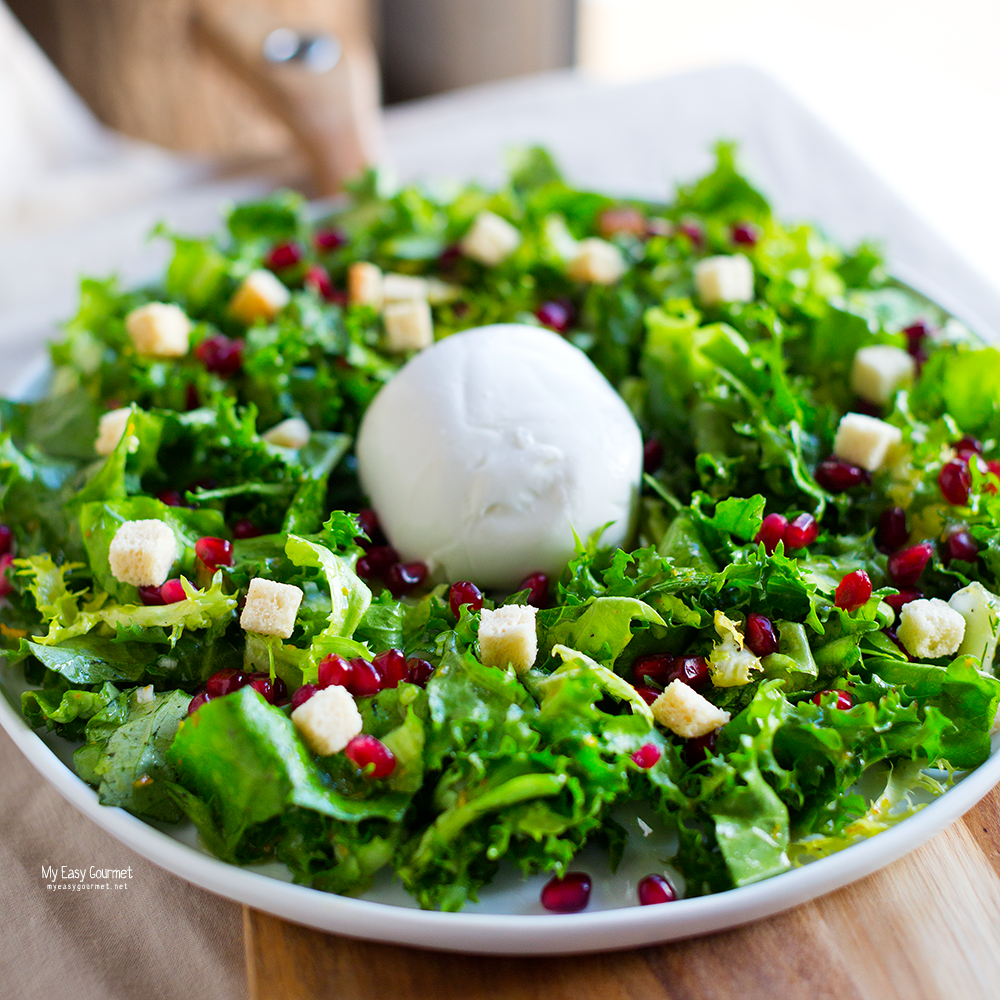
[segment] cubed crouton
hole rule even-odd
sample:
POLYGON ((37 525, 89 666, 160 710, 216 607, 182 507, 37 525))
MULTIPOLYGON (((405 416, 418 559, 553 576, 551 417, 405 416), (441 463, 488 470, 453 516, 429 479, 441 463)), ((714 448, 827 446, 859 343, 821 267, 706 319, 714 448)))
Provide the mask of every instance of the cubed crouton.
POLYGON ((285 286, 271 271, 264 269, 257 269, 250 272, 243 281, 229 303, 229 311, 232 316, 250 326, 259 319, 271 322, 290 301, 290 292, 285 286))
POLYGON ((912 379, 915 372, 915 362, 908 352, 899 347, 883 344, 877 344, 860 348, 854 356, 851 373, 851 388, 859 397, 879 405, 884 405, 892 401, 899 387, 912 379))
MULTIPOLYGON (((131 410, 128 406, 107 412, 100 417, 98 428, 98 434, 94 445, 96 453, 102 456, 108 456, 114 451, 125 432, 131 410)), ((129 451, 134 452, 138 447, 139 441, 133 435, 133 440, 129 444, 129 451)))
POLYGON ((519 674, 532 666, 537 656, 536 609, 528 605, 506 605, 495 610, 483 609, 480 614, 480 623, 478 632, 481 660, 485 665, 504 668, 510 664, 519 674))
POLYGON ((348 300, 351 305, 367 305, 380 310, 383 303, 383 273, 377 265, 367 262, 356 262, 349 267, 347 279, 348 291, 348 300))
POLYGON ((478 214, 460 243, 461 253, 487 266, 496 266, 511 255, 521 244, 521 235, 517 228, 503 218, 488 210, 483 210, 478 214))
POLYGON ((254 578, 250 583, 243 611, 239 623, 244 630, 287 638, 291 636, 295 623, 298 610, 303 597, 303 591, 298 587, 260 578, 254 578))
POLYGON ((879 419, 863 414, 851 412, 846 414, 841 418, 835 438, 833 451, 836 456, 872 472, 878 471, 885 462, 891 448, 902 441, 902 430, 879 419))
POLYGON ((922 659, 934 659, 956 653, 960 647, 964 636, 966 623, 964 616, 943 600, 935 598, 910 601, 901 608, 897 637, 912 656, 922 659))
POLYGON ((191 323, 184 311, 178 305, 158 302, 152 302, 131 311, 125 318, 126 330, 137 352, 142 355, 158 357, 182 357, 188 353, 191 323))
POLYGON ((301 418, 296 417, 287 419, 272 427, 262 435, 263 440, 275 445, 286 448, 299 449, 308 444, 311 434, 311 430, 307 422, 301 418))
POLYGON ((329 756, 341 752, 353 738, 362 732, 362 718, 352 695, 342 686, 336 685, 319 690, 291 713, 291 720, 311 750, 319 756, 329 756))
POLYGON ((626 271, 627 265, 619 249, 613 244, 598 238, 586 238, 577 243, 575 255, 570 259, 567 270, 569 275, 576 280, 598 284, 610 285, 618 281, 626 271))
POLYGON ((729 713, 719 708, 691 687, 680 680, 673 680, 656 699, 651 707, 654 718, 667 729, 686 739, 690 739, 703 736, 725 724, 731 719, 729 713))
POLYGON ((383 303, 397 302, 412 300, 427 300, 429 288, 427 280, 421 277, 395 273, 386 273, 383 278, 382 285, 382 297, 383 303))
POLYGON ((748 258, 741 254, 708 257, 698 262, 694 269, 694 281, 701 302, 705 305, 732 302, 750 302, 754 297, 754 275, 753 268, 748 258))
POLYGON ((383 322, 385 330, 385 345, 387 350, 399 353, 412 350, 421 350, 433 344, 433 322, 430 306, 426 300, 408 300, 386 304, 383 311, 383 322))
POLYGON ((173 530, 165 522, 155 519, 143 519, 124 522, 116 531, 109 548, 109 563, 112 574, 118 581, 136 586, 160 586, 168 579, 173 564, 178 560, 178 546, 173 530))

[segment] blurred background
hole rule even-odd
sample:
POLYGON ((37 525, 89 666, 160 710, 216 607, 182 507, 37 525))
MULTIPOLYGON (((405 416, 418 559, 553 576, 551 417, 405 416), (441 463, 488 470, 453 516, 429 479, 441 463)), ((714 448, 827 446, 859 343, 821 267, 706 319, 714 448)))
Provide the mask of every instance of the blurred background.
POLYGON ((210 178, 252 176, 324 194, 381 150, 376 108, 499 80, 541 73, 579 72, 609 82, 633 81, 683 70, 736 63, 760 68, 782 83, 993 283, 1000 288, 1000 204, 995 176, 1000 144, 996 105, 1000 95, 1000 63, 995 54, 1000 14, 991 0, 960 0, 948 5, 922 0, 843 0, 835 6, 786 0, 361 0, 8 0, 9 12, 0 4, 0 123, 9 139, 0 148, 0 237, 32 232, 210 178), (84 104, 47 76, 46 56, 84 104), (121 143, 97 127, 96 120, 141 143, 121 143), (39 48, 29 54, 23 44, 29 33, 39 48))

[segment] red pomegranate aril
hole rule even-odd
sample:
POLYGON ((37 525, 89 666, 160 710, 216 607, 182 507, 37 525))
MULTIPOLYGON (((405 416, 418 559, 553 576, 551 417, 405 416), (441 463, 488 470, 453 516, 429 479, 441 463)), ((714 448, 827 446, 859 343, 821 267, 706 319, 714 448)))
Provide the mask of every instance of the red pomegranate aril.
POLYGON ((9 571, 13 562, 13 556, 7 553, 0 556, 0 597, 5 597, 13 591, 13 585, 9 577, 9 571))
POLYGON ((600 235, 607 239, 619 233, 627 233, 637 236, 644 236, 647 231, 647 223, 645 215, 635 207, 625 205, 611 207, 602 211, 598 217, 597 228, 600 235))
POLYGON ((857 570, 843 576, 835 591, 835 605, 840 608, 849 612, 857 609, 866 604, 873 594, 872 582, 865 570, 857 570))
POLYGON ((255 690, 270 704, 279 704, 285 701, 287 697, 287 688, 281 678, 272 678, 266 673, 253 674, 248 685, 255 690))
POLYGON ((188 412, 199 408, 200 404, 200 397, 196 386, 192 383, 188 383, 185 389, 185 410, 188 412))
POLYGON ((0 524, 0 555, 9 553, 11 549, 13 540, 13 534, 11 528, 5 524, 0 524))
MULTIPOLYGON (((368 577, 377 577, 399 561, 399 554, 392 546, 384 545, 380 546, 374 546, 369 549, 364 557, 368 577)), ((363 575, 359 570, 359 575, 363 575)))
POLYGON ((177 578, 167 579, 160 589, 161 596, 164 604, 168 605, 180 602, 187 599, 181 580, 177 578))
POLYGON ((670 902, 676 900, 676 893, 666 878, 658 874, 651 874, 640 881, 637 888, 637 893, 640 905, 653 905, 670 902))
POLYGON ((704 232, 701 226, 695 222, 687 221, 680 224, 677 230, 686 236, 696 248, 701 248, 704 243, 704 232))
POLYGON ((442 251, 437 260, 437 267, 442 273, 449 274, 454 272, 457 266, 464 256, 460 247, 458 244, 451 244, 442 251))
POLYGON ((240 539, 247 539, 261 536, 264 532, 248 519, 241 519, 233 524, 232 531, 235 538, 240 539))
POLYGON ((821 487, 832 493, 839 493, 863 484, 868 484, 871 480, 870 474, 863 468, 835 457, 831 457, 819 463, 815 471, 815 479, 821 487))
POLYGON ((731 234, 731 238, 733 242, 739 245, 751 247, 755 246, 760 237, 760 231, 758 227, 752 223, 748 222, 743 222, 732 225, 731 234))
POLYGON ((541 303, 535 311, 535 315, 541 324, 559 333, 563 333, 570 328, 572 320, 571 310, 564 303, 557 301, 548 301, 541 303))
POLYGON ((945 540, 946 561, 958 560, 970 563, 977 562, 979 554, 979 547, 970 532, 965 527, 949 533, 945 540))
POLYGON ((307 269, 303 279, 304 286, 313 290, 325 300, 329 300, 334 292, 334 286, 328 271, 322 265, 312 265, 307 269))
POLYGON ((376 694, 383 689, 383 680, 372 663, 357 656, 349 661, 352 669, 350 677, 344 685, 350 693, 358 697, 368 697, 376 694))
POLYGON ((449 605, 453 615, 457 618, 460 616, 462 606, 469 605, 472 612, 481 610, 483 603, 483 594, 477 586, 469 581, 460 581, 451 585, 449 589, 449 605))
POLYGON ((747 615, 745 634, 745 643, 752 653, 760 658, 777 652, 779 647, 778 638, 771 620, 765 616, 757 613, 751 613, 747 615))
POLYGON ((187 709, 187 715, 190 716, 195 712, 203 705, 210 701, 211 697, 205 690, 201 690, 194 695, 187 709))
POLYGON ((424 687, 436 668, 429 661, 416 657, 411 657, 406 660, 408 678, 409 682, 424 687))
POLYGON ((319 686, 312 684, 302 684, 295 692, 292 696, 290 704, 293 711, 305 702, 320 690, 319 686))
POLYGON ((402 651, 395 649, 390 649, 379 654, 373 659, 372 664, 380 678, 382 688, 396 688, 400 682, 409 680, 409 672, 405 655, 402 651))
POLYGON ((882 600, 886 603, 898 614, 904 605, 911 602, 922 598, 924 594, 920 591, 911 589, 901 589, 898 594, 893 594, 883 597, 882 600))
POLYGON ((271 248, 264 260, 265 266, 272 270, 282 270, 295 266, 302 261, 304 254, 303 248, 296 242, 289 241, 278 244, 271 248))
POLYGON ((535 573, 526 577, 518 586, 519 591, 527 590, 527 604, 539 609, 546 609, 549 605, 549 577, 544 573, 535 573))
POLYGON ((217 672, 210 677, 206 683, 205 689, 210 697, 221 697, 238 690, 247 684, 252 675, 245 673, 241 668, 227 668, 217 672))
POLYGON ((182 495, 178 490, 169 489, 161 492, 156 498, 167 506, 176 507, 184 506, 184 499, 182 495))
POLYGON ((146 606, 161 606, 166 603, 163 598, 160 587, 156 586, 141 586, 137 588, 139 598, 142 604, 146 606))
POLYGON ((563 913, 578 912, 586 908, 589 902, 592 887, 590 877, 584 872, 569 872, 561 878, 555 876, 541 890, 541 903, 544 908, 552 912, 563 913))
POLYGON ((334 654, 323 659, 318 666, 318 679, 317 684, 319 688, 326 688, 332 686, 341 686, 349 688, 354 673, 352 662, 341 656, 334 654))
POLYGON ((689 739, 685 741, 684 750, 685 761, 689 767, 693 767, 703 762, 708 754, 714 753, 717 739, 718 730, 714 730, 702 736, 689 739))
POLYGON ((368 544, 362 544, 362 548, 369 549, 373 546, 383 545, 385 541, 377 515, 372 508, 364 508, 356 515, 359 527, 367 537, 368 544))
POLYGON ((910 354, 915 357, 918 353, 923 353, 922 346, 925 339, 930 335, 931 331, 928 324, 925 320, 921 319, 907 327, 902 331, 907 341, 907 349, 910 354))
POLYGON ((632 673, 635 680, 642 683, 645 677, 662 686, 669 682, 668 678, 673 670, 676 657, 668 653, 661 654, 650 654, 639 657, 633 662, 632 673))
POLYGON ((662 752, 654 743, 647 743, 643 745, 631 755, 631 759, 639 768, 648 769, 654 766, 662 758, 662 752))
POLYGON ((784 534, 784 543, 786 548, 794 550, 806 547, 813 543, 818 536, 818 525, 812 514, 804 513, 799 515, 790 522, 784 534))
POLYGON ((195 545, 195 554, 209 569, 214 570, 221 566, 232 566, 234 562, 232 543, 226 539, 215 537, 208 536, 198 539, 195 545))
POLYGON ((394 597, 398 598, 416 589, 427 576, 427 566, 421 562, 397 563, 392 564, 386 571, 384 578, 386 585, 394 597))
POLYGON ((652 705, 660 695, 660 692, 648 686, 642 685, 634 685, 634 688, 637 693, 647 704, 652 705))
POLYGON ((664 454, 664 449, 662 444, 657 438, 650 438, 644 443, 643 452, 643 472, 650 474, 655 473, 662 465, 664 454))
POLYGON ((345 234, 339 230, 332 228, 323 228, 316 231, 313 238, 314 245, 318 251, 327 252, 337 249, 346 244, 347 238, 345 234))
POLYGON ((970 452, 981 456, 983 453, 983 442, 976 438, 971 436, 965 436, 958 441, 954 442, 952 446, 957 453, 970 452))
POLYGON ((671 670, 666 679, 667 685, 675 680, 679 680, 696 690, 700 690, 708 685, 710 681, 710 674, 706 658, 701 656, 680 656, 675 659, 671 670))
POLYGON ((229 377, 239 372, 242 366, 242 352, 245 345, 241 338, 231 339, 222 334, 217 334, 209 337, 199 343, 195 350, 196 357, 202 362, 207 370, 223 377, 229 377))
POLYGON ((347 744, 344 753, 356 766, 364 771, 367 777, 377 779, 386 777, 392 773, 396 765, 396 758, 390 749, 378 739, 370 735, 362 734, 354 738, 347 744))
POLYGON ((765 550, 768 555, 773 554, 779 542, 781 542, 788 527, 788 521, 785 516, 777 513, 772 513, 765 517, 760 528, 755 537, 755 543, 764 545, 765 550))
POLYGON ((851 708, 853 703, 851 695, 846 691, 838 689, 830 689, 819 692, 813 696, 812 700, 816 705, 821 707, 823 700, 835 695, 835 701, 833 706, 839 710, 845 711, 851 708))
POLYGON ((897 506, 885 508, 881 514, 877 534, 878 546, 881 551, 887 554, 897 550, 906 544, 909 538, 909 533, 906 522, 906 514, 904 508, 897 506))
POLYGON ((889 578, 898 589, 906 589, 913 588, 933 554, 933 544, 925 541, 889 556, 887 567, 889 578))
POLYGON ((956 460, 945 464, 939 473, 938 482, 943 497, 950 503, 957 506, 965 506, 968 502, 971 479, 967 462, 956 460))

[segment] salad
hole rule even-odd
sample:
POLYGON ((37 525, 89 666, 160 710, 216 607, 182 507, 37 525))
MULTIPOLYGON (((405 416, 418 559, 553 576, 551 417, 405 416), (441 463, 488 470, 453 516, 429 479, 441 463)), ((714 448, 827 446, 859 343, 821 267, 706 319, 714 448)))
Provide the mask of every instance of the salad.
POLYGON ((517 152, 503 189, 389 190, 378 172, 361 177, 335 212, 320 220, 291 192, 233 208, 221 236, 200 240, 161 230, 174 252, 162 281, 126 290, 113 279, 82 281, 80 309, 51 348, 51 382, 39 400, 0 402, 0 629, 7 657, 33 686, 21 699, 26 721, 77 742, 73 765, 105 803, 158 822, 192 821, 209 851, 235 864, 282 861, 300 884, 355 895, 389 871, 423 907, 457 911, 506 865, 551 876, 542 903, 563 912, 586 906, 588 878, 572 866, 583 845, 599 844, 613 870, 629 837, 619 810, 639 805, 677 844, 640 885, 638 902, 656 903, 748 885, 881 832, 987 758, 1000 695, 994 667, 1000 600, 1000 353, 886 274, 876 245, 842 251, 812 225, 783 223, 737 168, 733 147, 719 144, 715 169, 662 204, 624 200, 570 187, 543 149, 517 152), (370 402, 429 338, 436 339, 506 321, 548 328, 586 354, 624 400, 642 432, 644 473, 635 526, 624 547, 604 547, 600 529, 582 538, 561 573, 529 573, 513 592, 447 578, 394 550, 360 486, 353 443, 370 402), (488 622, 530 623, 532 652, 499 656, 488 622), (424 318, 408 327, 386 305, 390 286, 424 318))

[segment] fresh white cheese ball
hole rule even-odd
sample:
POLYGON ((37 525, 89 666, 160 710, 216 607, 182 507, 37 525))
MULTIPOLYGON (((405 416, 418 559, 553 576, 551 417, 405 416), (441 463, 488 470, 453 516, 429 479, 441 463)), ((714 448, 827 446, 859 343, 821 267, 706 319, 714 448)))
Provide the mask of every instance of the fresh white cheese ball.
POLYGON ((527 325, 501 324, 462 332, 440 341, 412 358, 374 399, 363 419, 357 442, 358 473, 388 537, 405 561, 420 560, 449 581, 468 579, 483 587, 515 587, 532 572, 559 573, 574 552, 573 530, 582 538, 611 521, 601 544, 620 545, 628 535, 638 495, 642 469, 642 436, 627 406, 584 354, 555 333, 527 325))

